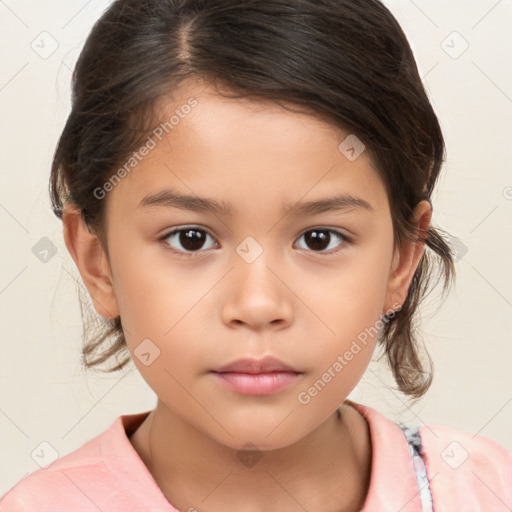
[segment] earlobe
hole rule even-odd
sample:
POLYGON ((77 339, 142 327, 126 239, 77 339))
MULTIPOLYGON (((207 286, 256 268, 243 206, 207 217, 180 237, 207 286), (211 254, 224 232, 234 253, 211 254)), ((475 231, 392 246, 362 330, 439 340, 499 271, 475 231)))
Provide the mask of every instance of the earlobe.
POLYGON ((88 230, 81 216, 80 210, 73 203, 69 203, 64 206, 62 218, 64 239, 66 246, 80 273, 83 281, 88 290, 97 313, 106 318, 114 318, 119 316, 119 310, 114 290, 108 259, 97 237, 88 230))
MULTIPOLYGON (((401 304, 405 302, 411 282, 425 249, 425 242, 421 241, 415 242, 411 242, 405 239, 401 248, 397 248, 393 257, 386 298, 386 307, 393 309, 391 305, 396 303, 401 304)), ((412 221, 416 226, 416 237, 426 238, 432 215, 432 205, 427 201, 423 199, 416 207, 413 213, 412 221)))

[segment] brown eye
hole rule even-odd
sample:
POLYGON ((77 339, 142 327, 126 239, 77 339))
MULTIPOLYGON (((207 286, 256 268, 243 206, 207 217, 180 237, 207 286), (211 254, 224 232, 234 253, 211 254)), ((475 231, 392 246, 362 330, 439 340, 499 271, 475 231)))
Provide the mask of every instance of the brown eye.
POLYGON ((331 229, 323 228, 315 228, 307 231, 300 237, 304 239, 306 248, 312 249, 315 252, 324 252, 335 253, 340 245, 346 245, 341 243, 336 244, 336 241, 348 241, 348 238, 339 232, 331 229), (331 249, 327 251, 326 249, 331 249))
MULTIPOLYGON (((204 247, 208 237, 214 239, 205 230, 194 227, 187 227, 174 230, 162 237, 161 240, 167 243, 177 252, 199 252, 204 247)), ((210 247, 215 247, 215 242, 214 244, 210 247)))

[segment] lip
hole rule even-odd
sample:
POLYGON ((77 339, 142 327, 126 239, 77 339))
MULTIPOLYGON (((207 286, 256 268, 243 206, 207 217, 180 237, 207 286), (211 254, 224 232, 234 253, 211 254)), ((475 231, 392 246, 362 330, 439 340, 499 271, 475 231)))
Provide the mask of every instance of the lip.
POLYGON ((236 392, 247 395, 271 395, 294 384, 300 377, 302 373, 281 361, 270 356, 258 360, 246 358, 240 359, 211 371, 217 380, 221 383, 236 392))
POLYGON ((274 357, 270 356, 267 356, 261 359, 243 358, 236 360, 228 364, 213 370, 215 372, 233 372, 249 374, 257 374, 273 372, 288 372, 301 373, 296 369, 274 357))

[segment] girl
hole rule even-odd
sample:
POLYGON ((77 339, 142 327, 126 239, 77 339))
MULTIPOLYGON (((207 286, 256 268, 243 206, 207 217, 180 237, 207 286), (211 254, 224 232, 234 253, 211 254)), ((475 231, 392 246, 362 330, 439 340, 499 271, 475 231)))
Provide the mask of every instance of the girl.
POLYGON ((55 213, 63 222, 65 243, 106 326, 102 336, 88 340, 83 353, 88 368, 116 358, 111 370, 123 368, 131 359, 159 398, 155 410, 119 417, 107 431, 19 482, 0 502, 1 512, 230 511, 512 511, 512 455, 493 441, 451 428, 426 425, 413 429, 393 423, 373 409, 346 399, 363 375, 377 345, 383 347, 400 390, 415 400, 424 395, 433 379, 421 360, 413 321, 421 301, 439 273, 447 290, 454 274, 452 254, 440 231, 431 225, 432 197, 444 156, 443 134, 419 77, 412 51, 398 23, 379 0, 116 0, 93 27, 73 73, 73 106, 54 156, 49 188, 55 213))

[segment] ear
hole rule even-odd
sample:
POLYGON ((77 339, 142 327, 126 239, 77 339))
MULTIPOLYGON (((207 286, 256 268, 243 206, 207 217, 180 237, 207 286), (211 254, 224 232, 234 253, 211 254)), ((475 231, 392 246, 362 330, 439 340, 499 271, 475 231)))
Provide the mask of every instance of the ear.
POLYGON ((106 318, 115 318, 120 314, 114 290, 110 267, 104 250, 97 236, 91 233, 82 219, 80 210, 73 203, 69 203, 64 206, 62 218, 64 241, 69 252, 73 259, 90 294, 94 307, 99 314, 106 318))
MULTIPOLYGON (((402 248, 396 248, 394 255, 388 285, 385 304, 387 310, 382 312, 384 313, 397 309, 397 305, 404 305, 411 282, 425 248, 425 242, 420 241, 416 242, 412 242, 405 240, 402 245, 402 248)), ((429 227, 432 215, 432 206, 428 201, 422 200, 416 206, 413 212, 411 221, 416 225, 416 235, 425 238, 429 227)))

